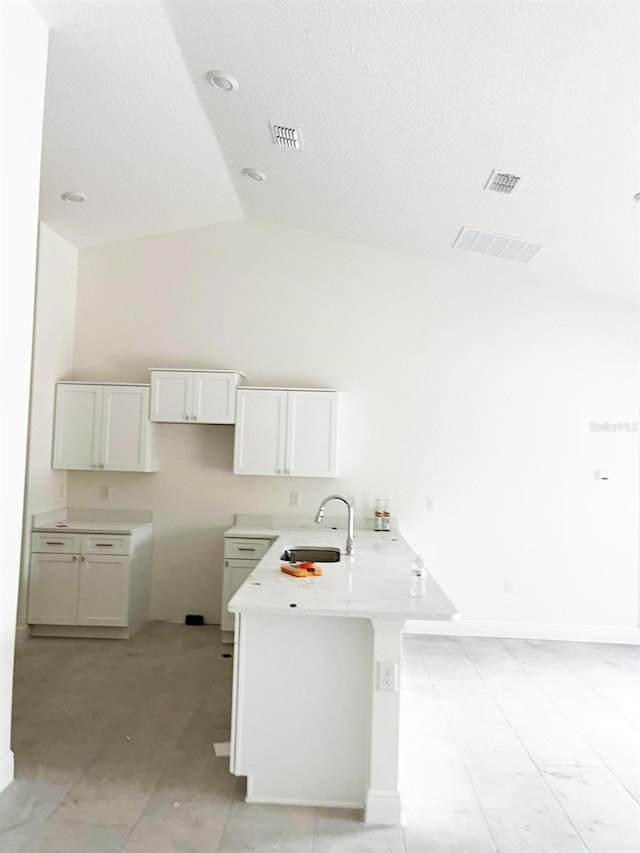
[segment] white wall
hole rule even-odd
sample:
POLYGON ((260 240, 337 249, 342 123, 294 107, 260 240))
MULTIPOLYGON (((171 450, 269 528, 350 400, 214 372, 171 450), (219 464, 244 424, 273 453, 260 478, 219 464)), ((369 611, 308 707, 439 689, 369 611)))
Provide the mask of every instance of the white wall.
POLYGON ((35 276, 41 143, 48 37, 47 27, 27 0, 6 0, 1 5, 2 103, 2 142, 0 195, 2 199, 2 361, 4 368, 1 468, 0 475, 2 498, 2 569, 0 573, 0 791, 13 780, 13 755, 10 748, 13 665, 22 525, 35 276))
POLYGON ((334 386, 343 390, 340 436, 341 476, 337 481, 232 476, 233 426, 160 425, 160 472, 152 475, 73 473, 69 479, 70 504, 98 505, 99 484, 112 485, 112 506, 151 508, 156 520, 153 617, 182 621, 186 612, 203 613, 208 620, 218 620, 223 532, 235 512, 287 512, 289 491, 303 492, 302 514, 311 519, 319 500, 333 490, 356 493, 361 508, 370 511, 375 495, 388 496, 409 542, 425 554, 429 566, 466 619, 629 628, 638 625, 638 432, 591 433, 590 421, 637 421, 636 346, 637 315, 631 305, 575 290, 544 289, 517 281, 517 265, 482 257, 475 275, 418 258, 267 224, 238 222, 80 251, 74 378, 148 381, 148 366, 222 367, 243 369, 250 384, 334 386), (610 482, 595 482, 596 468, 609 468, 610 482), (425 496, 436 496, 436 512, 425 512, 425 496), (515 594, 504 594, 505 578, 515 585, 515 594))
POLYGON ((42 223, 39 231, 32 375, 31 384, 30 430, 28 444, 28 451, 23 559, 17 621, 19 628, 25 625, 31 518, 33 514, 48 511, 66 505, 67 472, 51 469, 51 459, 55 388, 56 381, 71 377, 74 335, 76 281, 78 257, 77 249, 42 223))

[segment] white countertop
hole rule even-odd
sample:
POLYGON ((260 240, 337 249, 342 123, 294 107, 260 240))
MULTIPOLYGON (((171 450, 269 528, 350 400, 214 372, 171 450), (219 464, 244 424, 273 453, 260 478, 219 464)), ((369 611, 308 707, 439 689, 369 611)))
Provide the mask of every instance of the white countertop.
POLYGON ((355 555, 352 559, 341 553, 341 562, 319 564, 324 574, 320 577, 295 578, 282 572, 280 555, 286 548, 300 546, 338 546, 343 553, 345 542, 345 529, 275 529, 235 525, 224 534, 228 537, 239 536, 276 539, 247 580, 231 599, 229 607, 230 612, 287 613, 302 615, 449 621, 458 617, 456 608, 433 578, 428 574, 426 597, 413 599, 409 594, 410 565, 414 553, 397 531, 381 533, 365 530, 355 530, 355 555))
POLYGON ((151 526, 149 523, 114 521, 105 521, 97 519, 95 520, 71 520, 55 523, 34 525, 32 528, 33 532, 100 533, 126 535, 130 535, 136 530, 151 526))
POLYGON ((128 510, 104 510, 88 508, 62 508, 37 514, 32 517, 32 532, 99 533, 129 535, 144 528, 152 526, 152 515, 150 511, 128 510))

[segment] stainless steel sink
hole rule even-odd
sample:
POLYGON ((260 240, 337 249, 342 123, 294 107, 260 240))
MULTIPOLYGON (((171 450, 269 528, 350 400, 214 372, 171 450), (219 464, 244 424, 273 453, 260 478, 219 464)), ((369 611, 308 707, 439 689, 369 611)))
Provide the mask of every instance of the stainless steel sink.
POLYGON ((328 547, 299 546, 285 550, 281 556, 281 559, 287 562, 315 562, 328 563, 340 561, 340 549, 336 547, 328 547))

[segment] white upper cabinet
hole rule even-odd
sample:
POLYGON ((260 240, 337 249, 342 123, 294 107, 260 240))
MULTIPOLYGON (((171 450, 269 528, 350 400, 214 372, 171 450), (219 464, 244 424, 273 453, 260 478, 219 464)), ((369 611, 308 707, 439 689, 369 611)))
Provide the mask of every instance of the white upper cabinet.
POLYGON ((321 477, 336 477, 337 392, 328 390, 239 388, 237 394, 237 417, 235 434, 234 473, 256 475, 321 477))
POLYGON ((153 441, 153 428, 149 421, 149 385, 103 384, 71 382, 57 384, 52 468, 69 470, 156 471, 153 441))
POLYGON ((283 390, 261 389, 239 389, 237 393, 237 419, 235 431, 234 464, 234 474, 284 475, 285 465, 287 392, 283 390))
POLYGON ((337 392, 289 391, 287 407, 287 438, 285 462, 285 474, 293 476, 335 477, 336 471, 337 392))
POLYGON ((235 409, 236 389, 242 374, 237 371, 173 370, 151 369, 151 420, 159 422, 217 424, 235 424, 235 409))
POLYGON ((185 422, 190 420, 192 388, 192 373, 180 371, 165 371, 159 372, 151 371, 151 402, 150 417, 151 421, 174 422, 185 422))

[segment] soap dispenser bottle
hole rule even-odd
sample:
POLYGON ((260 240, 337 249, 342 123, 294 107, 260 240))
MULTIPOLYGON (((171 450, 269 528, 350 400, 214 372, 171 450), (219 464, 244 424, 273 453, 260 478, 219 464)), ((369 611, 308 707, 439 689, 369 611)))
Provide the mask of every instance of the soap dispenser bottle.
POLYGON ((379 498, 377 498, 375 507, 374 530, 377 532, 381 532, 383 529, 383 517, 382 500, 379 498))
POLYGON ((382 519, 382 530, 386 532, 391 530, 391 517, 388 498, 384 500, 382 519))

